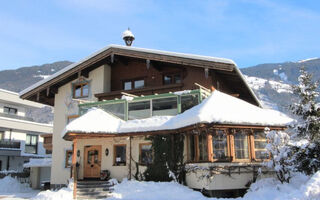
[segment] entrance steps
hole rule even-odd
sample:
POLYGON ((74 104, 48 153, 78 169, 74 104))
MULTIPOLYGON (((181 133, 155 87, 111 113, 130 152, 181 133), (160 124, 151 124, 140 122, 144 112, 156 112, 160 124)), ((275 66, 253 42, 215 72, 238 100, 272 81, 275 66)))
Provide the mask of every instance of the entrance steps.
POLYGON ((86 180, 82 181, 78 181, 77 184, 77 199, 104 199, 111 196, 110 195, 110 194, 112 190, 112 185, 106 181, 90 180, 86 180))

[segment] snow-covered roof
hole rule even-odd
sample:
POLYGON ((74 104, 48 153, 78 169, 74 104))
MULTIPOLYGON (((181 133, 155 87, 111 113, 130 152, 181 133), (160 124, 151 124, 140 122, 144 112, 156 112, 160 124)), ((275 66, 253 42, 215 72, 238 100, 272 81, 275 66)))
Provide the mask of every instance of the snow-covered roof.
POLYGON ((236 65, 233 61, 229 59, 213 57, 209 56, 205 56, 190 54, 186 54, 182 53, 172 52, 157 50, 142 48, 135 47, 129 46, 131 47, 119 45, 110 45, 86 57, 78 62, 72 64, 60 70, 49 77, 40 81, 21 91, 19 94, 21 96, 42 85, 61 75, 74 68, 78 66, 88 60, 112 48, 120 49, 130 51, 131 51, 156 54, 169 56, 185 58, 213 62, 218 62, 228 64, 236 65))
POLYGON ((33 159, 31 158, 27 164, 26 162, 23 166, 24 168, 35 167, 51 167, 52 163, 52 159, 50 158, 37 159, 33 159))
POLYGON ((292 119, 277 111, 260 108, 235 97, 228 95, 217 90, 215 90, 211 95, 200 104, 188 110, 181 114, 174 116, 155 116, 150 118, 124 121, 100 109, 94 108, 88 111, 87 113, 76 119, 66 126, 62 134, 63 137, 66 133, 98 133, 115 134, 139 132, 157 131, 164 130, 172 130, 181 128, 200 123, 213 123, 220 124, 243 125, 276 126, 285 126, 292 122, 292 119))

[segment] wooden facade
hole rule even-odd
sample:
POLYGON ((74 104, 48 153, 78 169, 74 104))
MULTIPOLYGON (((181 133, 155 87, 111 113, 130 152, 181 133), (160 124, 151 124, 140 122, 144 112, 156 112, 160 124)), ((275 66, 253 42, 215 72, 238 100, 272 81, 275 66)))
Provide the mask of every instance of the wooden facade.
POLYGON ((76 63, 70 70, 56 76, 48 81, 29 91, 23 92, 21 98, 35 101, 50 105, 54 105, 54 96, 57 92, 59 87, 80 77, 88 77, 89 72, 105 64, 111 66, 111 92, 94 94, 99 100, 107 100, 120 97, 124 90, 123 85, 125 81, 136 80, 144 80, 144 87, 139 89, 125 90, 127 92, 138 95, 148 95, 158 93, 164 93, 182 90, 188 90, 195 89, 195 82, 208 88, 214 87, 225 93, 234 95, 246 101, 255 105, 260 106, 259 102, 252 91, 245 82, 241 74, 233 62, 211 61, 203 59, 184 56, 156 53, 151 52, 139 49, 121 48, 111 47, 80 63, 76 63), (182 77, 179 83, 164 84, 164 76, 178 74, 182 77))

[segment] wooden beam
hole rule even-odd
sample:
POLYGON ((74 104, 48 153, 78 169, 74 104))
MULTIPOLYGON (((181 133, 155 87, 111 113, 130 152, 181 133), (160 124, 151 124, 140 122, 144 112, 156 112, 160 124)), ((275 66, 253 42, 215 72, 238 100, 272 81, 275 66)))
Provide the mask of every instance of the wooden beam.
POLYGON ((73 195, 73 199, 76 199, 77 193, 77 175, 78 177, 77 172, 76 160, 77 152, 77 139, 74 139, 73 141, 73 145, 72 162, 72 167, 74 186, 73 195))
POLYGON ((49 96, 50 92, 50 87, 47 87, 46 92, 46 96, 49 96))

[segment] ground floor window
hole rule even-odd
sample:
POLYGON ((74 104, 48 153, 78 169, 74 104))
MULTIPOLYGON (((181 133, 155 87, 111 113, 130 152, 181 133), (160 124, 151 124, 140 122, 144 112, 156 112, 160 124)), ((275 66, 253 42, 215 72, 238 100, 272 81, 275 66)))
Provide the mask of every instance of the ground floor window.
POLYGON ((118 166, 122 165, 126 165, 126 145, 122 144, 124 145, 114 145, 114 165, 118 166))
POLYGON ((223 130, 214 130, 216 131, 212 134, 212 138, 213 156, 213 160, 227 160, 228 156, 228 148, 227 135, 225 131, 223 130))
POLYGON ((235 159, 240 160, 249 159, 249 149, 248 134, 246 132, 242 131, 237 131, 234 135, 234 143, 235 155, 235 159))
POLYGON ((201 134, 191 134, 187 135, 187 158, 188 162, 195 162, 202 161, 200 162, 231 161, 239 162, 258 161, 268 159, 269 155, 266 149, 267 140, 265 135, 263 129, 259 130, 241 129, 222 129, 206 130, 201 132, 201 134))
POLYGON ((4 138, 4 132, 2 131, 0 131, 0 140, 3 140, 4 138))
POLYGON ((65 168, 68 168, 72 166, 72 153, 73 155, 72 150, 66 150, 65 157, 65 168))
POLYGON ((139 156, 140 164, 145 165, 151 164, 153 160, 152 148, 152 144, 148 143, 149 144, 140 144, 139 147, 139 152, 140 150, 139 156))
POLYGON ((270 156, 266 148, 267 141, 266 134, 265 135, 264 131, 255 131, 254 134, 254 142, 255 156, 254 156, 256 160, 260 160, 269 159, 270 156))

